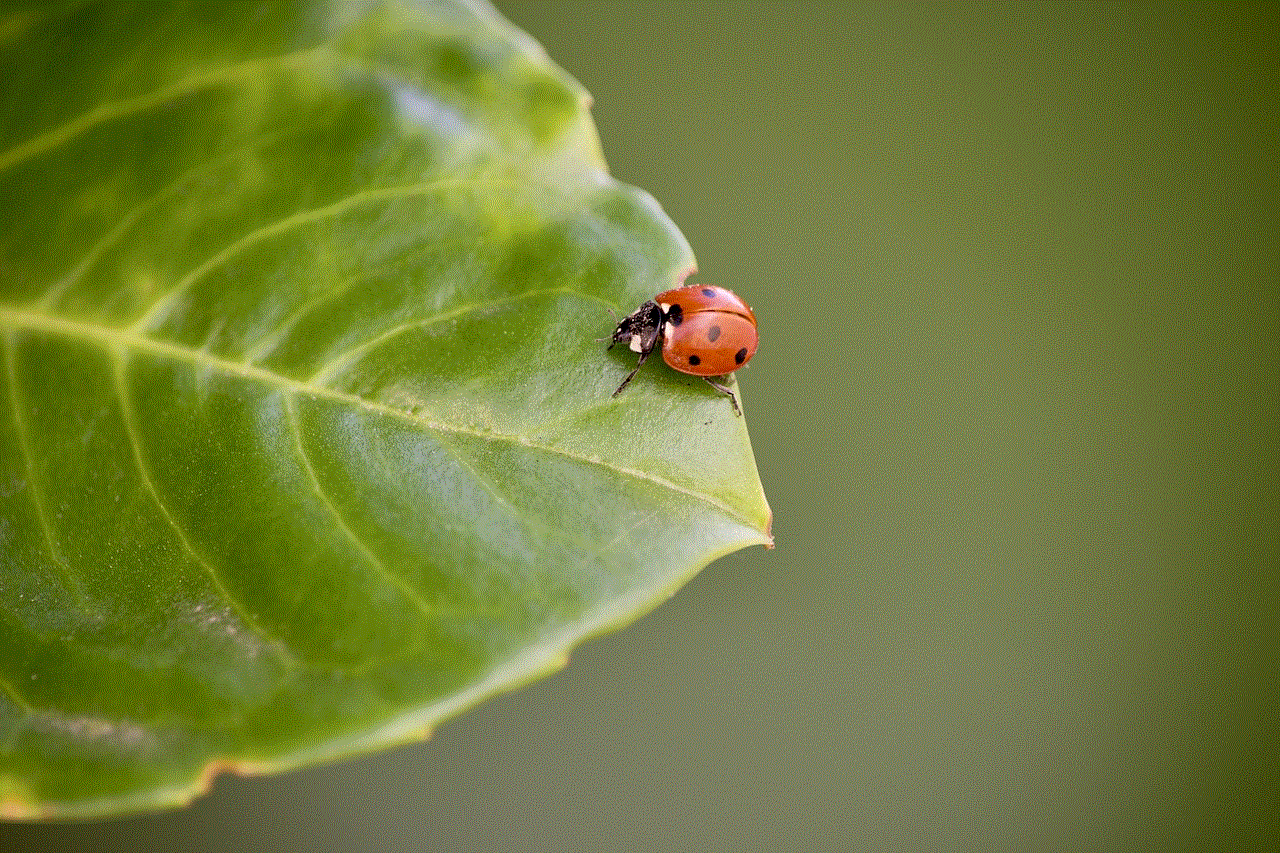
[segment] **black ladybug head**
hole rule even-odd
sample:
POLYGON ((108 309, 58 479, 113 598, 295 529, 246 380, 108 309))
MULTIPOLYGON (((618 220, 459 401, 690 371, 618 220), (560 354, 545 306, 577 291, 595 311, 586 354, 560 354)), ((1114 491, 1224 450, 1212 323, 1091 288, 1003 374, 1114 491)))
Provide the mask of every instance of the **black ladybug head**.
POLYGON ((610 350, 615 343, 623 342, 627 344, 628 348, 637 353, 646 354, 652 351, 656 345, 662 326, 662 313, 660 307, 652 301, 647 301, 619 322, 613 334, 610 350))

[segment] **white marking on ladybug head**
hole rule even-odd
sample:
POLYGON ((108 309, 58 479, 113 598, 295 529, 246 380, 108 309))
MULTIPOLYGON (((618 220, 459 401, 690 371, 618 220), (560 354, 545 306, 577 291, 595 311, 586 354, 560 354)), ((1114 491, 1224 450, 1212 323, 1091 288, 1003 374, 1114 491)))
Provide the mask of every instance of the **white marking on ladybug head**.
POLYGON ((664 324, 664 333, 669 337, 673 336, 674 325, 669 321, 664 324))
POLYGON ((642 352, 641 336, 638 334, 632 334, 630 338, 629 349, 634 352, 638 353, 642 352))
POLYGON ((660 303, 660 307, 663 314, 667 314, 671 306, 669 303, 660 303))

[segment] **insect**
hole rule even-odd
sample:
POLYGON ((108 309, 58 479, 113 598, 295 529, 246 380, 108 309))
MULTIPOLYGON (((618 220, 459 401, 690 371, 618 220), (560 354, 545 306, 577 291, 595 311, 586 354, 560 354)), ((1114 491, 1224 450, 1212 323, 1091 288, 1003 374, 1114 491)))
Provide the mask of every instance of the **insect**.
POLYGON ((660 342, 663 359, 671 368, 684 373, 701 377, 709 384, 729 397, 735 413, 740 416, 741 411, 733 391, 711 379, 731 374, 749 361, 755 353, 758 345, 757 322, 751 309, 739 296, 724 288, 708 285, 690 285, 662 292, 619 321, 613 333, 609 349, 619 342, 626 342, 629 348, 640 356, 637 364, 614 393, 615 397, 624 389, 660 342))

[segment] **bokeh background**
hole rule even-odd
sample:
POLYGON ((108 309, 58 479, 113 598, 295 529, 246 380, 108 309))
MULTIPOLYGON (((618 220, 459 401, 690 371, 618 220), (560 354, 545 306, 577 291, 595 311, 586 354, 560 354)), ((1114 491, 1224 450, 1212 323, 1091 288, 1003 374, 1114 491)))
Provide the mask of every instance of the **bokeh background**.
POLYGON ((1279 848, 1277 560, 1280 556, 1280 207, 1280 16, 1275 5, 984 5, 498 1, 499 7, 596 96, 595 116, 614 175, 653 192, 692 242, 706 281, 732 286, 757 309, 763 346, 740 380, 759 468, 775 512, 776 551, 747 551, 716 562, 670 601, 626 631, 581 646, 565 672, 471 710, 421 745, 270 779, 224 778, 189 810, 91 825, 0 826, 1 850, 843 850, 874 849, 1135 850, 1279 848))

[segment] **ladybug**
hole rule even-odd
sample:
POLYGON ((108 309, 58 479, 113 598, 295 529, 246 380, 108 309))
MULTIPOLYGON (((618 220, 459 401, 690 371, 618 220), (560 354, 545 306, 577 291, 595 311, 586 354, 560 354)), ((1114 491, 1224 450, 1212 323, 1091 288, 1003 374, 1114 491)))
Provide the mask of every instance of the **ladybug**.
POLYGON ((674 370, 701 377, 710 385, 728 396, 737 415, 742 415, 736 397, 730 389, 713 381, 712 377, 727 376, 746 364, 755 353, 758 345, 757 323, 751 308, 732 291, 712 285, 689 285, 660 293, 617 323, 609 348, 624 341, 632 351, 639 354, 639 362, 614 393, 615 397, 623 390, 656 347, 661 342, 663 359, 674 370))

